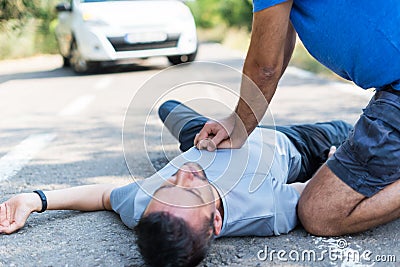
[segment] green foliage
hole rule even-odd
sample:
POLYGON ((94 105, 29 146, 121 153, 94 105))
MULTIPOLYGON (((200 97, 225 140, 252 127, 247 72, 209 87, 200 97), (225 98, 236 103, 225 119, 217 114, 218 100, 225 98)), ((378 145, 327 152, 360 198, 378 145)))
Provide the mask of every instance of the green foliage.
POLYGON ((209 0, 196 0, 198 1, 188 2, 187 1, 187 5, 190 7, 195 19, 196 23, 197 26, 201 28, 212 28, 216 26, 223 21, 222 20, 219 10, 219 1, 209 0))
POLYGON ((228 26, 241 28, 244 27, 249 31, 251 31, 252 15, 252 1, 246 0, 225 0, 220 2, 220 11, 221 15, 228 26))
POLYGON ((0 41, 0 58, 11 58, 27 56, 39 53, 53 53, 57 51, 56 42, 54 36, 54 29, 49 27, 56 17, 55 6, 61 0, 0 0, 0 41))
POLYGON ((36 18, 48 21, 50 21, 55 18, 54 5, 59 1, 57 0, 0 0, 0 24, 6 22, 10 20, 17 20, 21 22, 25 22, 31 18, 36 18))
POLYGON ((240 28, 245 27, 249 32, 251 28, 252 16, 252 0, 223 0, 219 1, 211 0, 197 0, 192 2, 188 2, 188 5, 191 9, 194 15, 196 22, 197 26, 203 28, 213 28, 218 26, 224 24, 230 27, 235 27, 240 28))

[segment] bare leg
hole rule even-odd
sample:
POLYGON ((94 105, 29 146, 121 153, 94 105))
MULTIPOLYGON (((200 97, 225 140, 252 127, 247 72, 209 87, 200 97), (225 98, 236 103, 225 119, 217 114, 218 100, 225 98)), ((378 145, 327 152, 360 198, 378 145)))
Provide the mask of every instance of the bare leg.
POLYGON ((313 179, 308 184, 300 198, 298 208, 298 215, 305 229, 312 234, 324 236, 333 236, 364 231, 371 228, 391 221, 400 218, 400 179, 369 198, 355 191, 339 179, 325 164, 315 175, 313 179))

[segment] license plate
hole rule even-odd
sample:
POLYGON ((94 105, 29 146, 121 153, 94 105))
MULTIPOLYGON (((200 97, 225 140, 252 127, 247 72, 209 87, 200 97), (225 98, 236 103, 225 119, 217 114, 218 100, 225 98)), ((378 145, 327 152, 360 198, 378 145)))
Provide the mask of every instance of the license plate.
POLYGON ((127 34, 125 37, 125 41, 130 44, 141 43, 161 42, 167 40, 167 34, 162 32, 142 32, 140 33, 135 33, 127 34))

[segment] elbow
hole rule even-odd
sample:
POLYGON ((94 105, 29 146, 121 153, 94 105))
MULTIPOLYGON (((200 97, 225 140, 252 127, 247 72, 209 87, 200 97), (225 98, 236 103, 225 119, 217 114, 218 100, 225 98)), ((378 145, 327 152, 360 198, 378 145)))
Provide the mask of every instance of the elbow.
POLYGON ((258 70, 260 77, 263 77, 267 79, 276 77, 280 72, 281 66, 280 68, 279 64, 273 64, 269 65, 260 65, 258 66, 258 70))
POLYGON ((281 76, 281 73, 280 68, 274 65, 264 65, 257 67, 257 68, 254 73, 256 74, 252 77, 253 82, 264 92, 263 88, 269 88, 275 90, 277 86, 281 76))
POLYGON ((255 84, 261 88, 265 86, 272 85, 277 85, 278 82, 282 74, 282 64, 278 63, 261 63, 255 61, 246 63, 244 69, 244 74, 248 76, 255 84))
POLYGON ((281 68, 277 65, 260 65, 257 70, 257 74, 258 78, 262 81, 277 81, 280 79, 281 75, 281 68))

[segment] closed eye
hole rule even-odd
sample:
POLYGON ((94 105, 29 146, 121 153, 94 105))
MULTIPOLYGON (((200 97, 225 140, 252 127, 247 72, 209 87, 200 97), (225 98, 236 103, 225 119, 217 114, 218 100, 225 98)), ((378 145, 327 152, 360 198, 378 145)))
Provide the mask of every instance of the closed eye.
POLYGON ((175 185, 165 185, 160 187, 152 194, 154 195, 160 191, 160 190, 165 189, 171 188, 175 187, 180 188, 188 192, 189 192, 194 195, 198 198, 200 199, 202 204, 205 204, 205 202, 203 198, 202 198, 199 190, 195 188, 188 188, 178 187, 175 185))

